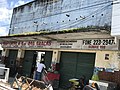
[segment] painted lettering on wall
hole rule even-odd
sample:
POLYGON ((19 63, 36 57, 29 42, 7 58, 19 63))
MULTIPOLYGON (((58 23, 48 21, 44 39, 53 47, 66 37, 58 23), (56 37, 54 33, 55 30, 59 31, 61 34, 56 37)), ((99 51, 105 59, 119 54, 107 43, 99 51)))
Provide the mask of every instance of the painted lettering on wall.
POLYGON ((93 40, 83 40, 83 45, 114 45, 115 43, 114 39, 97 39, 93 40))
POLYGON ((95 49, 105 49, 107 47, 105 46, 94 45, 89 45, 88 48, 95 49))
POLYGON ((20 41, 16 42, 18 41, 14 42, 10 41, 12 42, 3 42, 2 45, 4 47, 41 47, 50 46, 51 45, 51 41, 20 41))
POLYGON ((109 46, 114 46, 115 44, 115 43, 114 39, 87 39, 82 41, 84 42, 82 43, 83 47, 87 49, 87 48, 90 49, 104 49, 109 46))
POLYGON ((72 48, 73 43, 77 41, 60 41, 59 44, 60 48, 72 48))
POLYGON ((91 49, 97 49, 95 50, 99 49, 103 50, 101 49, 108 50, 118 50, 118 43, 115 43, 114 39, 84 39, 86 40, 81 40, 65 41, 15 41, 17 42, 10 41, 6 41, 2 43, 2 47, 5 48, 30 48, 28 47, 33 48, 61 48, 61 49, 63 48, 66 49, 64 48, 69 49, 89 49, 93 50, 91 49))

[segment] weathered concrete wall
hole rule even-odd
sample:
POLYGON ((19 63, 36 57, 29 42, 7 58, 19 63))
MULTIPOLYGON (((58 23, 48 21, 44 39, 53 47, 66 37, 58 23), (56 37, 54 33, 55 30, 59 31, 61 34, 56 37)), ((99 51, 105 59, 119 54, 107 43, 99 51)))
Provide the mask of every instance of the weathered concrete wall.
POLYGON ((97 51, 96 54, 96 58, 95 65, 96 67, 107 68, 115 69, 119 70, 120 68, 120 55, 119 51, 97 51))
POLYGON ((77 28, 91 26, 110 26, 111 24, 111 19, 112 9, 111 0, 73 0, 48 0, 44 1, 40 0, 36 0, 27 4, 14 8, 13 13, 10 29, 10 34, 13 34, 27 32, 33 32, 43 30, 59 30, 73 28, 77 28))

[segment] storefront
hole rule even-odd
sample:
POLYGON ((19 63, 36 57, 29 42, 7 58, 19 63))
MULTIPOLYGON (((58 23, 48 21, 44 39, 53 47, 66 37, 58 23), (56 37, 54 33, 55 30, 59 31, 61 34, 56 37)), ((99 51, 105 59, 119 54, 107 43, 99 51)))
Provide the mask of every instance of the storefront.
POLYGON ((94 67, 96 54, 95 53, 91 53, 77 52, 61 52, 60 65, 60 73, 61 77, 60 78, 61 86, 66 86, 66 84, 69 85, 66 83, 69 83, 69 79, 75 78, 79 78, 83 75, 85 75, 87 79, 91 79, 91 78, 93 74, 94 67))
POLYGON ((16 66, 16 60, 18 52, 18 50, 14 50, 10 49, 9 51, 8 60, 7 59, 5 63, 6 67, 10 68, 10 76, 15 76, 16 72, 17 72, 16 69, 17 69, 16 66), (14 72, 13 73, 13 71, 14 71, 14 72))
POLYGON ((113 63, 115 69, 119 69, 119 61, 118 54, 119 53, 118 49, 118 45, 117 41, 107 33, 105 32, 97 32, 93 31, 87 32, 70 33, 66 33, 54 34, 56 33, 39 35, 38 34, 34 35, 24 35, 1 37, 2 38, 1 43, 4 50, 2 53, 2 55, 4 62, 10 62, 5 64, 9 66, 11 62, 12 64, 21 70, 23 75, 27 75, 26 74, 30 77, 32 77, 33 72, 35 65, 36 59, 37 57, 36 52, 45 52, 44 58, 47 69, 51 68, 52 64, 58 64, 59 68, 60 78, 60 85, 63 86, 67 83, 70 78, 80 78, 81 75, 85 75, 90 80, 93 73, 94 67, 107 68, 113 68, 113 63))
MULTIPOLYGON (((28 75, 29 77, 32 77, 33 76, 33 73, 35 69, 35 66, 36 66, 37 54, 38 51, 35 50, 25 50, 24 58, 23 58, 23 63, 22 63, 22 75, 26 76, 25 75, 28 75)), ((52 51, 45 51, 45 53, 43 58, 45 62, 46 67, 47 69, 50 68, 51 65, 51 60, 52 60, 52 51)), ((40 52, 40 51, 39 52, 40 52)))

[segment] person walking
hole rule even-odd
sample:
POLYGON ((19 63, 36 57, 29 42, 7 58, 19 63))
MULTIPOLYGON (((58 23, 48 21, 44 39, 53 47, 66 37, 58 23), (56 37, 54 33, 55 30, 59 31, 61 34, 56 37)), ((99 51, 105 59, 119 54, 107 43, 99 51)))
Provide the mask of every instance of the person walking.
POLYGON ((42 62, 37 62, 36 68, 35 79, 36 80, 41 80, 42 72, 46 67, 44 64, 44 61, 40 61, 42 62))

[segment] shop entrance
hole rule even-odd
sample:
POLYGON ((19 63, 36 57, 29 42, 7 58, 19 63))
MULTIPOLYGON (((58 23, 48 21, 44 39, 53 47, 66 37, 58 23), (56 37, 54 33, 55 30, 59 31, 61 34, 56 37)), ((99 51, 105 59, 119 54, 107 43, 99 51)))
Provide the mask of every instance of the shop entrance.
POLYGON ((91 79, 93 72, 95 60, 95 55, 97 54, 93 53, 87 53, 71 52, 61 52, 60 65, 60 76, 61 74, 60 79, 60 86, 63 87, 69 84, 69 79, 74 78, 80 78, 80 76, 85 75, 87 79, 91 79))
POLYGON ((27 76, 32 78, 34 70, 36 65, 36 61, 38 57, 38 52, 41 52, 41 54, 39 58, 45 61, 46 68, 48 69, 50 67, 52 58, 52 52, 50 51, 34 51, 30 50, 32 51, 26 50, 24 55, 23 66, 22 75, 25 75, 23 76, 27 75, 27 76))
POLYGON ((18 50, 9 50, 9 53, 8 60, 6 60, 5 65, 6 63, 6 67, 10 68, 10 76, 13 77, 14 77, 17 72, 16 69, 16 60, 18 52, 18 50))
POLYGON ((26 76, 27 74, 28 77, 32 77, 33 70, 35 66, 36 62, 36 58, 37 56, 35 51, 28 51, 26 50, 24 55, 23 66, 22 71, 22 75, 26 76))
POLYGON ((50 51, 45 51, 44 59, 47 70, 51 67, 52 57, 52 53, 54 52, 50 51))

